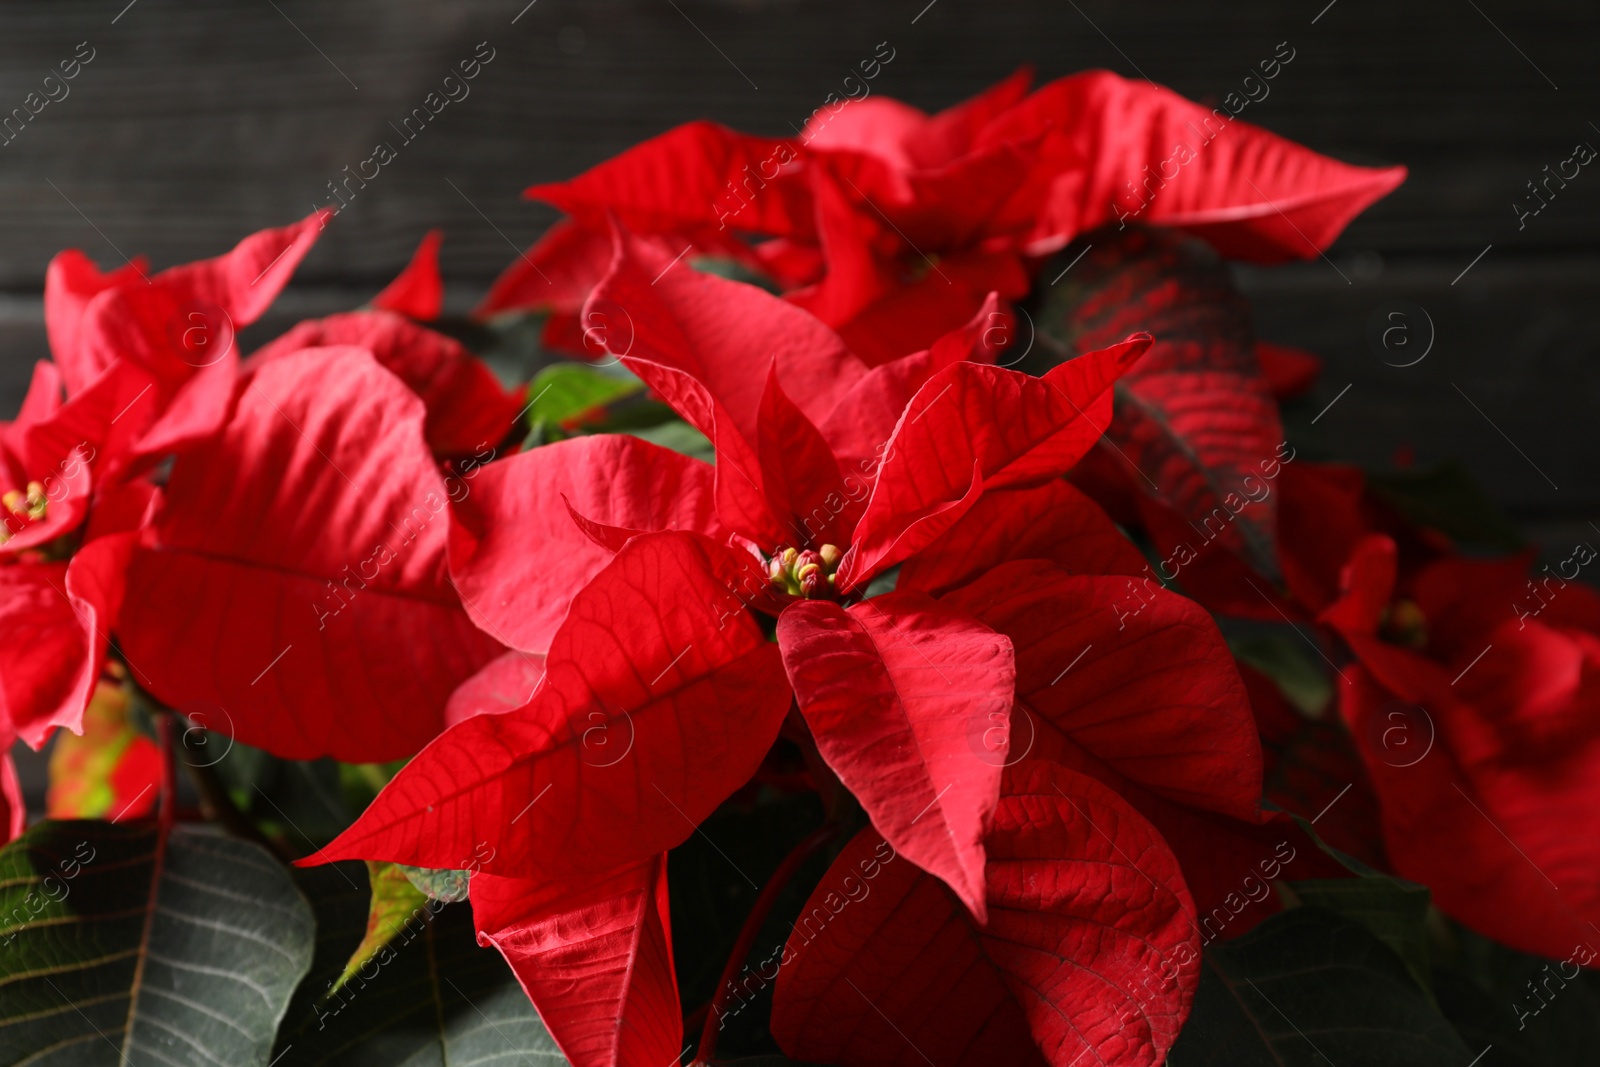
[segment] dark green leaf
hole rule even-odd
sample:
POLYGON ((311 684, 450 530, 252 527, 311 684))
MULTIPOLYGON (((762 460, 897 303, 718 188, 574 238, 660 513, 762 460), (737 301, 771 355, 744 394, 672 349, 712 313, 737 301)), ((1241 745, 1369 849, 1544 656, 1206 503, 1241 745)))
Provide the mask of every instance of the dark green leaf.
POLYGON ((1359 923, 1391 949, 1405 964, 1409 973, 1422 989, 1431 992, 1431 957, 1426 922, 1432 895, 1426 887, 1382 875, 1364 877, 1297 881, 1288 886, 1302 902, 1326 908, 1359 923))
POLYGON ((1325 909, 1306 906, 1277 915, 1239 939, 1207 948, 1202 978, 1191 1015, 1169 1057, 1172 1067, 1399 1067, 1466 1067, 1478 1049, 1470 1052, 1411 979, 1400 960, 1361 925, 1325 909))
POLYGON ((1322 666, 1312 659, 1303 640, 1285 633, 1261 633, 1230 641, 1230 646, 1238 658, 1270 677, 1287 700, 1307 716, 1320 716, 1332 697, 1332 684, 1322 666))
POLYGON ((317 949, 311 968, 291 1003, 275 1049, 278 1067, 331 1064, 340 1067, 442 1067, 469 1063, 479 1067, 555 1067, 566 1064, 512 973, 495 950, 478 947, 468 906, 435 902, 417 909, 392 940, 333 995, 328 991, 366 931, 370 895, 365 864, 341 863, 298 872, 300 883, 317 916, 317 949))
POLYGON ((1439 530, 1457 539, 1496 549, 1517 550, 1525 543, 1516 527, 1498 506, 1485 495, 1466 467, 1458 461, 1450 461, 1427 470, 1367 474, 1367 483, 1373 493, 1393 506, 1411 521, 1439 530))
POLYGON ((1435 967, 1434 984, 1440 1007, 1472 1050, 1493 1044, 1494 1051, 1480 1067, 1558 1067, 1593 1062, 1600 1047, 1600 976, 1578 969, 1583 960, 1600 958, 1600 936, 1574 948, 1574 955, 1559 961, 1547 960, 1507 948, 1465 930, 1459 930, 1459 951, 1452 967, 1435 967))
POLYGON ((264 1066, 291 994, 311 962, 314 926, 311 911, 283 864, 255 845, 179 827, 165 838, 155 824, 46 820, 0 852, 0 1057, 8 1064, 147 1067, 264 1066))

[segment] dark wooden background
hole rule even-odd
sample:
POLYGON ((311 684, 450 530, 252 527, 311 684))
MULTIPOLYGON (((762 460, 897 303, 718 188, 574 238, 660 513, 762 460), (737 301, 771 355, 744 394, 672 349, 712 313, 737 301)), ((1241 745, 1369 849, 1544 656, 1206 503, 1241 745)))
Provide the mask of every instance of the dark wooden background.
POLYGON ((883 40, 897 51, 873 88, 932 109, 956 101, 1028 62, 1045 78, 1092 66, 1150 78, 1203 101, 1221 98, 1284 39, 1298 55, 1244 117, 1346 161, 1407 164, 1411 180, 1353 226, 1325 260, 1239 274, 1257 304, 1262 336, 1315 349, 1330 361, 1319 391, 1301 407, 1295 433, 1313 452, 1382 465, 1404 445, 1422 462, 1460 457, 1541 541, 1566 545, 1600 513, 1594 430, 1600 411, 1599 168, 1589 167, 1520 232, 1511 206, 1529 181, 1585 140, 1599 147, 1600 6, 1575 0, 1334 0, 1115 3, 1105 0, 630 0, 223 0, 8 0, 0 9, 0 114, 21 103, 84 40, 96 51, 63 100, 50 104, 0 155, 0 411, 13 411, 31 362, 46 353, 39 297, 45 264, 57 249, 77 245, 108 267, 141 252, 161 266, 222 251, 247 231, 300 217, 326 198, 325 183, 356 162, 483 40, 496 50, 493 62, 332 224, 275 314, 280 322, 362 301, 397 270, 427 226, 443 226, 451 305, 467 308, 501 267, 553 219, 550 210, 518 199, 526 184, 570 175, 641 138, 700 115, 768 134, 790 133, 883 40), (1438 334, 1427 360, 1406 370, 1384 366, 1365 341, 1369 317, 1396 297, 1425 308, 1438 334), (1312 427, 1308 421, 1349 383, 1353 387, 1312 427))

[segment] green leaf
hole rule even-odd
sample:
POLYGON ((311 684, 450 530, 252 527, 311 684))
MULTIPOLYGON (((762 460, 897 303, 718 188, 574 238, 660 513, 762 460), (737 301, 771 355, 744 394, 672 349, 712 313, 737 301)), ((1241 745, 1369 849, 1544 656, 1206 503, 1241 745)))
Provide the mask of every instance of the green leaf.
POLYGON ((1326 908, 1359 923, 1391 949, 1405 964, 1412 977, 1422 989, 1431 993, 1431 963, 1427 919, 1432 893, 1425 887, 1383 875, 1364 877, 1289 882, 1289 887, 1303 903, 1326 908))
POLYGON ((366 861, 371 891, 366 932, 331 990, 337 992, 404 929, 408 921, 418 917, 430 898, 412 884, 406 873, 395 864, 366 861))
POLYGON ((311 968, 290 1005, 275 1048, 276 1066, 333 1065, 340 1067, 444 1067, 468 1063, 480 1067, 559 1067, 566 1063, 500 954, 477 945, 469 907, 432 901, 404 924, 400 932, 334 994, 329 990, 365 933, 371 893, 364 864, 341 863, 296 872, 317 917, 317 949, 311 968))
POLYGON ((1168 1060, 1174 1065, 1226 1064, 1232 1067, 1350 1067, 1394 1064, 1409 1067, 1466 1067, 1474 1056, 1410 978, 1400 959, 1361 925, 1323 908, 1307 906, 1280 913, 1236 940, 1208 948, 1192 1012, 1168 1060))
POLYGON ((439 870, 401 865, 397 865, 411 884, 430 899, 448 902, 459 902, 467 899, 471 874, 465 870, 439 870))
POLYGON ((635 436, 688 456, 708 462, 714 462, 715 450, 708 438, 687 422, 677 419, 670 419, 655 426, 638 428, 628 431, 635 436))
POLYGON ((179 826, 166 836, 153 824, 46 820, 0 851, 0 1044, 8 1063, 136 1067, 264 1066, 292 992, 311 963, 314 931, 311 911, 285 867, 256 845, 179 826))
POLYGON ((1471 1049, 1493 1045, 1495 1050, 1481 1067, 1561 1067, 1593 1061, 1600 1044, 1600 975, 1579 968, 1585 959, 1593 960, 1600 949, 1600 936, 1574 947, 1574 955, 1558 962, 1518 952, 1463 929, 1458 929, 1460 951, 1452 967, 1435 967, 1435 989, 1441 1008, 1471 1049))
POLYGON ((1519 550, 1525 543, 1516 527, 1500 508, 1485 495, 1465 466, 1458 461, 1450 461, 1426 470, 1367 474, 1367 483, 1373 493, 1396 508, 1411 521, 1442 531, 1454 538, 1486 547, 1507 550, 1519 550))
POLYGON ((530 402, 526 417, 531 428, 541 424, 558 427, 579 416, 620 399, 641 392, 644 387, 640 380, 619 367, 612 367, 602 370, 578 363, 566 363, 547 367, 536 376, 527 388, 530 402))
POLYGON ((1320 716, 1332 698, 1333 690, 1331 682, 1323 668, 1309 657, 1303 640, 1284 633, 1263 633, 1230 641, 1230 646, 1238 658, 1270 677, 1286 699, 1305 715, 1315 718, 1320 716))

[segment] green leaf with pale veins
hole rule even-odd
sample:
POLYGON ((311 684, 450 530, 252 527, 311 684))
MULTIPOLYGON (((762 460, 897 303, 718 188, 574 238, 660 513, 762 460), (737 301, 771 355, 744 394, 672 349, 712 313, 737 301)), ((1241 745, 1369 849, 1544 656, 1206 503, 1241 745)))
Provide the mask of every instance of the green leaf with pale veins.
POLYGON ((1278 914, 1238 939, 1208 947, 1193 1009, 1167 1061, 1177 1067, 1367 1067, 1467 1067, 1474 1055, 1415 983, 1398 957, 1359 923, 1326 909, 1307 905, 1278 914))
POLYGON ((276 1067, 455 1067, 564 1067, 566 1062, 507 965, 495 950, 478 947, 469 907, 431 902, 336 992, 329 992, 366 932, 371 896, 366 868, 362 863, 346 862, 299 871, 296 876, 317 917, 317 948, 311 968, 291 1003, 278 1037, 276 1067))
POLYGON ((1431 963, 1427 917, 1432 894, 1426 887, 1379 874, 1367 877, 1298 881, 1289 883, 1290 890, 1306 904, 1324 907, 1359 923, 1386 945, 1400 958, 1417 984, 1431 994, 1431 963))
POLYGON ((44 1067, 265 1067, 278 1025, 295 987, 311 963, 314 935, 312 912, 285 866, 258 846, 180 826, 166 835, 152 822, 44 821, 0 852, 0 1063, 44 1067))

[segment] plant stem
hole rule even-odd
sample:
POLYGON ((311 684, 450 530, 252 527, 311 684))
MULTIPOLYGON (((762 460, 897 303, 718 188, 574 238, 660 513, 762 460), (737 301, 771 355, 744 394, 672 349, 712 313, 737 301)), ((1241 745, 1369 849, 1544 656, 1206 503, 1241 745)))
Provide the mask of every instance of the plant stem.
POLYGON ((714 1053, 723 1015, 732 996, 734 980, 750 953, 765 921, 783 890, 803 863, 833 839, 839 831, 839 825, 830 821, 804 838, 785 858, 760 892, 741 929, 723 972, 706 1016, 695 1060, 695 1064, 709 1064, 714 1053))

